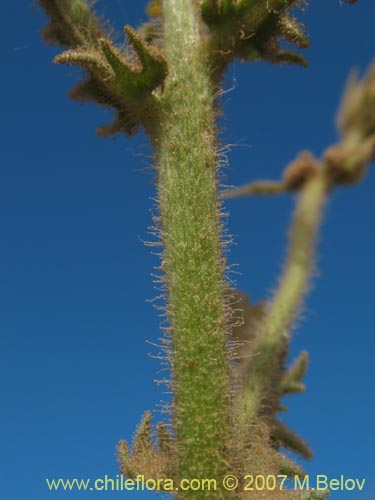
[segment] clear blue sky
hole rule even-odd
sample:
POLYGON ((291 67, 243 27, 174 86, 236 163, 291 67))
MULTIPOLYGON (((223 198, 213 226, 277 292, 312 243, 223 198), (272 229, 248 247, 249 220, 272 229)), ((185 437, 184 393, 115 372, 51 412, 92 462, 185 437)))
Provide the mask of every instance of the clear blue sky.
MULTIPOLYGON (((2 76, 0 215, 0 346, 1 421, 0 474, 2 497, 10 500, 68 498, 154 498, 142 493, 50 493, 45 485, 45 477, 93 477, 118 474, 114 451, 119 438, 130 438, 144 410, 153 409, 168 396, 152 380, 164 377, 158 361, 147 356, 158 351, 145 341, 158 342, 160 318, 147 301, 156 295, 150 274, 159 261, 141 241, 147 240, 154 189, 147 138, 106 140, 95 137, 95 127, 109 121, 112 114, 96 107, 70 102, 66 94, 79 77, 79 70, 51 64, 56 49, 44 46, 39 35, 45 16, 31 9, 29 0, 2 2, 1 56, 2 76)), ((363 184, 336 192, 328 204, 320 239, 317 275, 294 336, 292 355, 307 348, 312 360, 306 379, 308 391, 287 401, 290 411, 284 418, 311 444, 316 457, 305 468, 312 474, 367 478, 365 494, 332 494, 332 499, 375 499, 374 448, 374 289, 375 271, 374 200, 375 178, 373 166, 363 184)), ((375 55, 374 35, 375 3, 371 0, 359 0, 358 5, 340 7, 338 0, 313 0, 304 17, 313 42, 306 54, 310 64, 308 69, 235 63, 226 77, 225 88, 235 88, 224 96, 223 141, 233 145, 226 183, 241 184, 257 178, 278 178, 283 168, 299 150, 308 148, 318 155, 336 139, 334 115, 346 76, 354 64, 363 70, 375 55)), ((288 196, 274 199, 244 199, 229 201, 230 229, 236 240, 230 255, 230 264, 238 264, 238 285, 256 300, 270 296, 283 261, 286 232, 293 202, 288 196)), ((144 1, 100 0, 100 4, 119 28, 126 23, 136 26, 144 19, 144 1)))

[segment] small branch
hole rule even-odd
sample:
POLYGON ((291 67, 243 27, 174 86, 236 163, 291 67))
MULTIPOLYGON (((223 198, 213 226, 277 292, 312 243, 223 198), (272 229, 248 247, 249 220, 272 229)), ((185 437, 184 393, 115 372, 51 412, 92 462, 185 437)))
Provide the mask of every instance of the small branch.
POLYGON ((253 357, 246 377, 242 405, 241 423, 248 426, 259 413, 273 418, 277 410, 280 396, 279 384, 284 370, 284 364, 289 338, 289 332, 306 291, 308 282, 313 266, 317 233, 325 200, 329 187, 329 182, 324 170, 320 168, 315 176, 308 181, 301 190, 296 209, 290 234, 289 249, 284 271, 281 278, 279 287, 275 294, 269 310, 258 334, 258 343, 254 350, 258 354, 253 357))
POLYGON ((273 436, 277 446, 284 445, 307 457, 310 453, 304 442, 299 440, 289 429, 280 426, 275 417, 280 408, 280 398, 287 393, 298 392, 304 389, 301 380, 307 365, 307 358, 303 354, 287 373, 285 366, 291 329, 307 289, 308 281, 313 268, 317 234, 325 201, 329 192, 337 185, 348 185, 356 183, 362 179, 370 162, 375 159, 375 121, 374 114, 370 112, 375 106, 375 66, 373 65, 362 81, 351 80, 343 100, 339 116, 339 123, 342 136, 340 142, 326 151, 320 164, 307 153, 303 153, 286 169, 283 179, 290 189, 299 189, 300 192, 290 234, 288 255, 279 286, 257 334, 257 342, 244 380, 243 391, 238 402, 239 430, 245 445, 249 443, 251 427, 262 422, 267 424, 277 432, 273 436))
POLYGON ((222 199, 229 199, 236 198, 253 195, 270 196, 279 194, 287 192, 289 189, 285 183, 276 181, 255 181, 239 188, 227 190, 222 193, 222 199))
POLYGON ((270 196, 297 190, 301 188, 308 180, 315 175, 317 168, 317 161, 309 151, 302 151, 286 168, 283 174, 283 179, 280 181, 258 181, 250 183, 237 189, 228 190, 223 192, 222 197, 225 199, 241 197, 249 195, 266 195, 270 196))

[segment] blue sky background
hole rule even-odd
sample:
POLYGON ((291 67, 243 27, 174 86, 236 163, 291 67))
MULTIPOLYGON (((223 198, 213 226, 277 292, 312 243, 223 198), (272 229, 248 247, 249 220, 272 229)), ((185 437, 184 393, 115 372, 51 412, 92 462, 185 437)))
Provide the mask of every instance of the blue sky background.
MULTIPOLYGON (((105 140, 95 136, 95 127, 109 121, 112 114, 89 104, 82 106, 67 99, 67 93, 79 76, 79 70, 51 64, 56 48, 43 46, 39 33, 45 16, 31 9, 29 0, 5 0, 2 5, 2 28, 0 32, 2 112, 0 162, 0 351, 1 417, 0 477, 2 497, 8 500, 77 498, 155 498, 151 493, 50 493, 44 483, 45 477, 99 477, 118 474, 114 451, 119 438, 130 438, 144 410, 153 409, 167 396, 152 380, 164 377, 158 361, 147 356, 158 352, 145 341, 156 342, 160 335, 158 314, 146 300, 156 296, 150 275, 159 261, 141 241, 149 239, 153 190, 150 151, 146 136, 105 140)), ((292 356, 307 348, 312 360, 306 379, 308 393, 290 398, 286 421, 310 443, 316 456, 305 468, 311 474, 367 478, 366 493, 334 493, 332 499, 375 499, 374 448, 374 290, 375 268, 374 203, 375 175, 372 167, 363 184, 338 191, 330 199, 320 237, 318 272, 294 336, 292 356)), ((314 0, 304 16, 313 44, 306 54, 310 62, 309 69, 235 63, 228 72, 224 88, 235 88, 224 96, 223 142, 232 145, 225 183, 239 185, 258 178, 279 178, 284 166, 302 149, 308 148, 318 155, 337 138, 333 118, 347 74, 354 64, 364 70, 375 55, 373 31, 375 4, 372 0, 360 0, 357 5, 340 7, 338 0, 314 0)), ((273 199, 241 199, 228 202, 230 229, 236 242, 230 254, 230 263, 239 265, 238 285, 256 300, 271 296, 283 261, 287 229, 294 200, 287 196, 273 199)), ((119 29, 126 23, 137 26, 144 18, 144 1, 102 0, 98 2, 119 29)))

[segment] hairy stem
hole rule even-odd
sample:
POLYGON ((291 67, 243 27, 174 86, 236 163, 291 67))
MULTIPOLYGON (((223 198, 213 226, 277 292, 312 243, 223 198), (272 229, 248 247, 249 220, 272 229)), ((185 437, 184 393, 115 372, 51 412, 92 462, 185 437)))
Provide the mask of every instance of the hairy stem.
MULTIPOLYGON (((170 325, 174 395, 173 418, 176 436, 180 478, 208 477, 219 478, 225 474, 227 466, 226 448, 229 430, 229 365, 226 337, 227 314, 224 299, 223 271, 225 266, 222 252, 220 210, 217 189, 217 165, 215 152, 216 134, 214 103, 214 90, 204 46, 197 2, 190 0, 164 0, 163 7, 165 27, 165 55, 169 70, 161 103, 162 114, 159 128, 152 133, 158 165, 158 187, 160 223, 164 248, 163 266, 165 273, 168 296, 167 312, 170 325)), ((208 492, 196 492, 194 498, 207 498, 208 492)))

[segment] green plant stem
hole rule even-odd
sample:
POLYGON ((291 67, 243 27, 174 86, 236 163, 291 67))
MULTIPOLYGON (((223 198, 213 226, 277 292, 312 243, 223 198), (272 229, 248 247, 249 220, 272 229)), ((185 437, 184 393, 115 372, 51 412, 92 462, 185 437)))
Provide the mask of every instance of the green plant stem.
POLYGON ((242 197, 246 196, 255 195, 271 196, 287 192, 289 190, 288 186, 284 183, 280 181, 273 181, 261 180, 259 181, 255 181, 241 187, 227 190, 222 193, 222 199, 228 199, 242 197))
MULTIPOLYGON (((160 224, 164 249, 163 263, 168 297, 167 310, 170 326, 174 397, 173 416, 176 435, 179 473, 181 478, 209 477, 223 477, 227 469, 226 449, 229 431, 229 363, 226 339, 227 310, 225 305, 223 272, 225 265, 222 253, 220 207, 217 191, 217 164, 215 152, 216 136, 216 115, 214 111, 214 90, 201 32, 200 17, 196 2, 189 0, 165 0, 163 4, 165 39, 165 53, 169 73, 160 105, 162 110, 160 126, 152 133, 158 167, 158 189, 160 224)), ((211 492, 195 492, 194 499, 206 498, 211 492)))
POLYGON ((262 408, 262 399, 268 394, 267 401, 275 401, 275 406, 280 396, 278 383, 285 359, 289 338, 289 331, 303 299, 314 262, 313 258, 315 251, 317 234, 324 204, 329 187, 329 182, 322 168, 318 173, 307 182, 300 193, 291 229, 288 254, 284 271, 265 320, 260 330, 256 349, 256 353, 250 363, 241 404, 241 423, 246 426, 254 419, 257 413, 273 412, 272 404, 269 408, 262 408))

